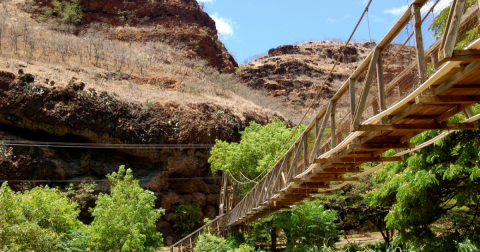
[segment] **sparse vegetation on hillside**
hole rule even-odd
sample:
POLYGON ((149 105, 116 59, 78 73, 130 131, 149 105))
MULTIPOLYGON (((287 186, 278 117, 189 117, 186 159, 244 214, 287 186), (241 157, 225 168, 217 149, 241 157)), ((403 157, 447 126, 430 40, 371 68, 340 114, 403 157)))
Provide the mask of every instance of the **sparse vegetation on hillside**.
POLYGON ((92 23, 76 35, 58 30, 52 30, 30 18, 25 12, 13 17, 11 13, 16 7, 8 3, 4 9, 0 9, 0 45, 1 59, 0 68, 14 72, 21 68, 27 67, 26 71, 34 75, 39 83, 53 84, 57 87, 67 84, 73 76, 86 85, 85 89, 94 88, 98 92, 105 91, 115 94, 125 101, 146 104, 146 100, 167 102, 172 101, 181 102, 211 102, 240 111, 269 109, 297 122, 302 113, 278 103, 259 92, 243 85, 235 74, 221 73, 208 65, 204 60, 190 58, 191 53, 181 45, 176 46, 161 42, 125 42, 109 38, 109 32, 119 33, 119 29, 126 34, 142 34, 156 27, 108 27, 104 24, 92 23))

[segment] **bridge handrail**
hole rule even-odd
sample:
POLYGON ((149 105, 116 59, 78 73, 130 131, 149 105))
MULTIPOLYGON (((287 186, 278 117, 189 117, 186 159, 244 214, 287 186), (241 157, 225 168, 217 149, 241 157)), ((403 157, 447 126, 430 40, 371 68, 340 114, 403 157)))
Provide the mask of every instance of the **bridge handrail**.
MULTIPOLYGON (((219 222, 220 218, 221 220, 225 215, 226 214, 218 216, 216 218, 209 222, 204 225, 191 233, 177 242, 170 246, 170 251, 173 252, 175 247, 179 245, 183 244, 183 242, 195 236, 195 235, 199 235, 204 229, 214 224, 215 223, 217 223, 217 228, 218 232, 220 228, 219 222)), ((190 244, 191 245, 192 247, 192 244, 190 244)), ((191 243, 191 239, 190 242, 191 243)))
MULTIPOLYGON (((309 124, 305 130, 294 143, 285 153, 273 167, 260 181, 237 205, 232 212, 229 213, 227 224, 228 225, 239 220, 243 216, 250 213, 251 210, 246 210, 255 208, 246 205, 257 205, 252 203, 253 198, 256 198, 252 195, 264 196, 261 194, 263 190, 259 190, 258 187, 263 184, 266 178, 270 176, 275 172, 275 168, 286 158, 292 154, 292 152, 296 147, 301 145, 301 140, 315 128, 319 120, 326 115, 329 109, 326 104, 317 115, 313 121, 309 124), (237 214, 237 218, 231 216, 237 214), (238 212, 242 212, 239 217, 238 212), (248 201, 251 203, 246 203, 248 201)), ((412 17, 411 12, 411 8, 408 8, 386 35, 375 47, 355 70, 349 78, 345 81, 337 92, 333 96, 329 101, 334 102, 340 98, 341 96, 345 94, 349 86, 350 80, 356 80, 366 69, 370 67, 375 51, 383 48, 389 44, 408 23, 412 17)), ((415 0, 411 5, 417 5, 421 8, 429 0, 415 0)), ((285 184, 286 188, 293 186, 292 179, 297 176, 292 177, 286 178, 285 184)), ((304 166, 304 170, 310 170, 316 167, 319 164, 311 164, 308 168, 304 166)), ((297 168, 291 168, 290 171, 294 169, 299 169, 297 168)))

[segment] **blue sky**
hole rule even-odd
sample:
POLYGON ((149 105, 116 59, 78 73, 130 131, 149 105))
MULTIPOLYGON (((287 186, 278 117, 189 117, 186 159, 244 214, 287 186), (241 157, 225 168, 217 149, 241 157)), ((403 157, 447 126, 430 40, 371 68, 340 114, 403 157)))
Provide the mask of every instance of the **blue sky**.
MULTIPOLYGON (((234 1, 230 0, 197 0, 205 4, 205 10, 215 21, 223 42, 236 59, 238 63, 242 63, 245 59, 253 55, 267 52, 270 48, 300 42, 316 40, 327 40, 333 38, 348 38, 360 17, 368 1, 364 0, 253 0, 234 1)), ((404 12, 411 0, 373 0, 368 13, 368 17, 370 28, 369 34, 367 19, 362 22, 354 38, 358 41, 373 39, 379 41, 404 12)), ((439 0, 436 10, 444 8, 452 0, 439 0)), ((433 0, 426 4, 433 4, 433 0)))

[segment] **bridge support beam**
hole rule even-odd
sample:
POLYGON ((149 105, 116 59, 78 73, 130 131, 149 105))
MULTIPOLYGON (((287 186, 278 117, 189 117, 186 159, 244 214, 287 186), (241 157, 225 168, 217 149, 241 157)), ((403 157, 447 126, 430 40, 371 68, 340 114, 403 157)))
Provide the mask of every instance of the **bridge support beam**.
POLYGON ((424 124, 394 124, 390 125, 386 124, 362 125, 359 126, 356 130, 352 129, 352 131, 414 131, 418 130, 422 131, 429 130, 468 130, 477 129, 473 123, 426 123, 424 124))

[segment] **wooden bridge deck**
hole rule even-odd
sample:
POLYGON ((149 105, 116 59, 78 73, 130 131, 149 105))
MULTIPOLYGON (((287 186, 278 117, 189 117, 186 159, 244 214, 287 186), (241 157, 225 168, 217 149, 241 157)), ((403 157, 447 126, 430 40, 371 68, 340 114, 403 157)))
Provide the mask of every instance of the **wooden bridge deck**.
MULTIPOLYGON (((474 115, 470 107, 480 102, 480 38, 462 50, 453 50, 457 38, 459 27, 473 20, 480 25, 479 3, 462 16, 464 0, 454 1, 443 39, 433 45, 425 52, 423 48, 421 29, 420 9, 428 0, 415 0, 393 27, 317 115, 315 119, 290 148, 251 191, 235 207, 232 201, 234 191, 226 178, 222 187, 230 190, 222 189, 220 213, 221 217, 205 226, 215 226, 218 232, 224 227, 250 223, 281 210, 299 204, 306 199, 312 199, 315 194, 328 192, 332 182, 358 180, 357 176, 349 177, 344 174, 362 172, 360 165, 366 162, 385 162, 402 160, 402 156, 385 157, 381 155, 391 149, 402 150, 416 148, 409 140, 414 136, 426 130, 470 130, 477 129, 480 115, 474 115), (398 45, 391 45, 393 40, 407 24, 412 19, 414 31, 416 63, 404 68, 402 72, 385 84, 383 70, 383 56, 392 55, 384 52, 392 48, 398 51, 398 45), (439 54, 439 61, 432 60, 433 65, 444 64, 432 75, 427 77, 426 62, 432 53, 439 54), (461 112, 465 115, 466 121, 461 123, 448 123, 448 119, 461 112), (336 104, 350 104, 350 114, 336 113, 336 104), (393 101, 386 94, 392 95, 396 89, 397 100, 393 101), (324 134, 328 124, 332 133, 324 134)), ((192 237, 200 235, 201 229, 173 245, 171 250, 189 240, 192 248, 192 237)))

